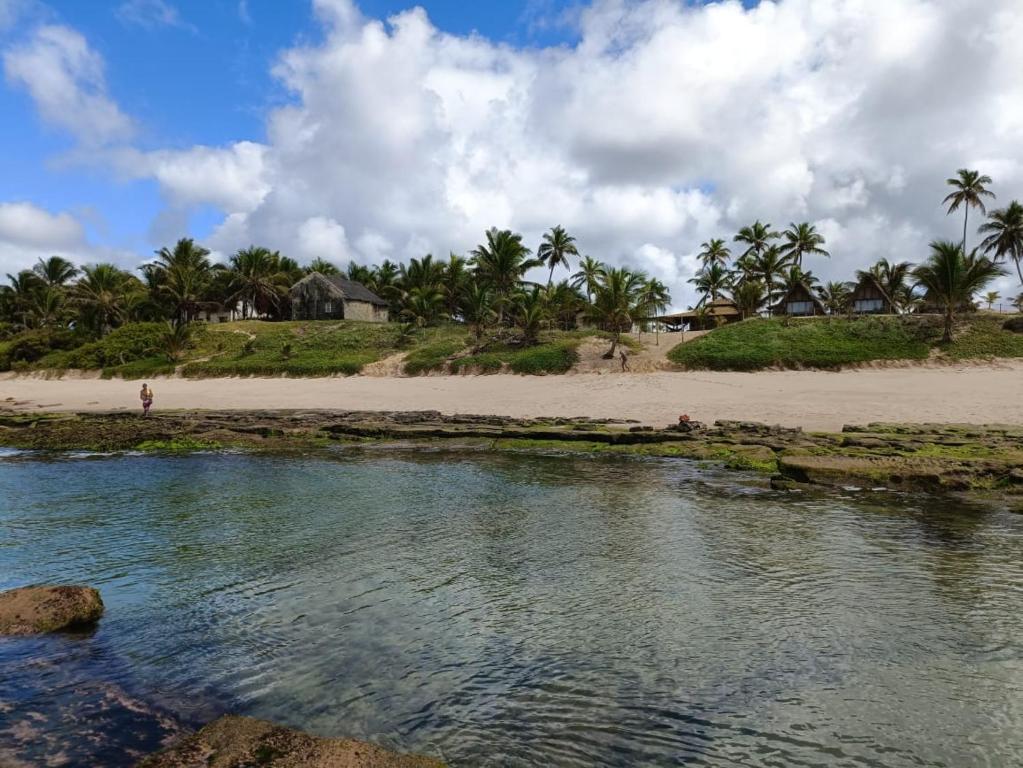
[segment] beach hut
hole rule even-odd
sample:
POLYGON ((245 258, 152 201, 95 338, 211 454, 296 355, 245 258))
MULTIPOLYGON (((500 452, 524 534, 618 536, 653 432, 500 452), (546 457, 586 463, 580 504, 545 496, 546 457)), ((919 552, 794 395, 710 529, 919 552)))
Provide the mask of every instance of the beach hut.
POLYGON ((388 303, 360 283, 349 280, 339 275, 324 275, 318 272, 312 272, 293 285, 290 291, 293 320, 338 320, 343 319, 385 323, 388 319, 388 303))
POLYGON ((733 301, 723 298, 718 298, 706 304, 701 308, 693 309, 682 312, 650 318, 649 321, 664 324, 669 331, 692 330, 710 330, 725 324, 736 322, 742 319, 741 311, 733 301))
POLYGON ((893 303, 883 288, 874 276, 868 273, 863 275, 850 296, 850 306, 854 314, 892 314, 894 310, 893 303))
POLYGON ((817 295, 803 282, 799 281, 794 284, 776 305, 772 309, 773 314, 777 315, 800 316, 826 315, 826 308, 817 295))

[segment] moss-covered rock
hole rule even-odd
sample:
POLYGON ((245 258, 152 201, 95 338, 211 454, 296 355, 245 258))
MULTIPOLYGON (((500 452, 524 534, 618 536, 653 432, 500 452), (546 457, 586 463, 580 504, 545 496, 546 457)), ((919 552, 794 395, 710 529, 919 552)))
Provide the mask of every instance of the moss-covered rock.
POLYGON ((255 768, 260 765, 269 768, 443 768, 443 763, 432 758, 394 753, 372 744, 349 739, 330 739, 318 737, 260 720, 236 716, 225 716, 216 720, 169 749, 148 757, 138 764, 138 768, 255 768))
POLYGON ((64 586, 33 586, 15 589, 0 593, 0 635, 25 635, 45 633, 84 626, 94 623, 101 617, 104 607, 98 591, 91 587, 62 585, 64 586))

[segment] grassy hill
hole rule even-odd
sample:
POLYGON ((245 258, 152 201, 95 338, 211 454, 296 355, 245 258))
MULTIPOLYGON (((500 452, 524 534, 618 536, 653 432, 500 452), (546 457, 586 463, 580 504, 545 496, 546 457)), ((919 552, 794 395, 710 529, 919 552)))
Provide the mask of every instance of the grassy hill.
POLYGON ((576 347, 590 332, 548 332, 541 334, 541 344, 526 348, 496 342, 480 354, 471 354, 472 341, 464 326, 450 325, 408 331, 400 324, 347 321, 279 322, 245 321, 196 327, 189 346, 179 360, 171 362, 164 350, 167 326, 159 323, 136 323, 114 330, 99 341, 82 341, 67 331, 28 331, 0 342, 0 370, 34 371, 101 370, 104 376, 136 378, 172 373, 176 370, 189 377, 252 376, 312 376, 357 374, 367 365, 399 353, 405 353, 404 372, 414 375, 440 370, 491 373, 507 368, 517 373, 534 374, 565 372, 576 362, 576 347))
POLYGON ((1023 335, 1002 329, 1007 316, 980 313, 959 318, 954 342, 948 345, 941 344, 941 319, 935 316, 833 317, 793 319, 753 319, 720 328, 702 337, 676 347, 667 354, 671 362, 688 369, 734 370, 749 371, 773 367, 832 369, 871 361, 924 360, 936 355, 951 360, 998 357, 1023 357, 1023 335))

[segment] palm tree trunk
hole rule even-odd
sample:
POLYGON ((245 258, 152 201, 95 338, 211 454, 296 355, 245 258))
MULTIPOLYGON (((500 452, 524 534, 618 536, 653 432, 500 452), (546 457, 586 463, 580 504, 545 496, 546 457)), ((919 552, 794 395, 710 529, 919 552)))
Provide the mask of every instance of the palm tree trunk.
POLYGON ((943 341, 949 344, 952 340, 952 330, 954 318, 954 310, 953 305, 949 304, 946 308, 945 316, 943 341))
POLYGON ((962 246, 962 250, 964 257, 966 254, 967 225, 968 219, 969 204, 964 205, 964 226, 962 246))

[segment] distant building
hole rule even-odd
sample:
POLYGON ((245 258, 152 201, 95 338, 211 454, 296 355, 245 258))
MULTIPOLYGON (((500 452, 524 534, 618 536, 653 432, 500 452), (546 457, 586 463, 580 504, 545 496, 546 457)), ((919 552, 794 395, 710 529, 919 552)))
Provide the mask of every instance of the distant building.
POLYGON ((692 331, 703 330, 710 330, 725 324, 736 322, 742 319, 742 313, 733 301, 723 298, 718 298, 697 309, 692 309, 682 312, 650 318, 650 321, 662 323, 671 331, 688 330, 692 331))
POLYGON ((346 279, 340 275, 324 275, 318 272, 312 272, 292 286, 290 293, 293 320, 339 320, 343 319, 373 322, 386 322, 388 318, 388 303, 360 283, 346 279))
POLYGON ((893 302, 873 275, 864 274, 850 296, 850 308, 854 314, 892 314, 894 310, 893 302))
POLYGON ((777 315, 800 316, 826 315, 826 308, 822 302, 805 283, 801 281, 794 284, 778 303, 772 309, 773 314, 777 315))

